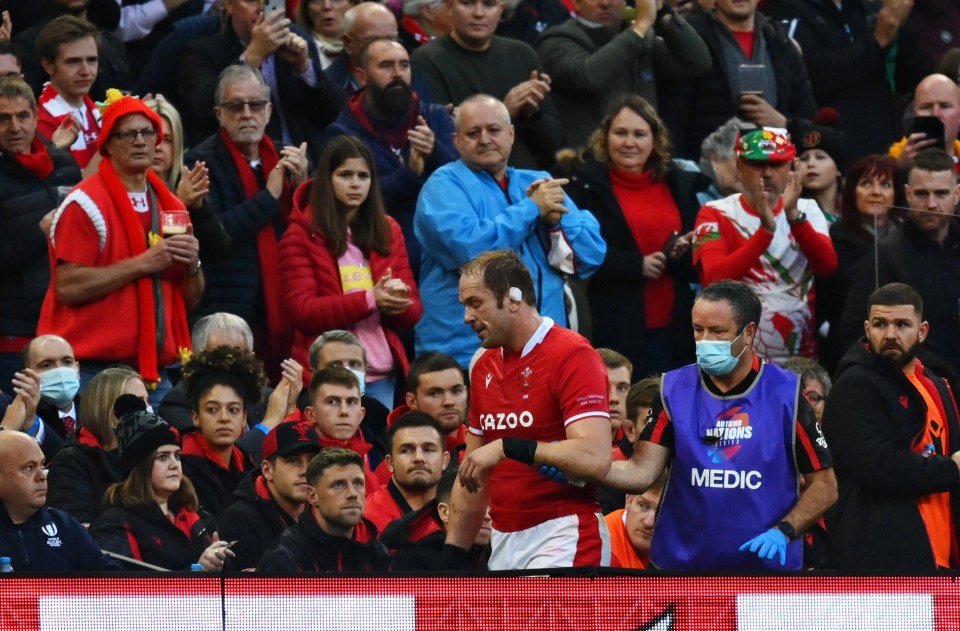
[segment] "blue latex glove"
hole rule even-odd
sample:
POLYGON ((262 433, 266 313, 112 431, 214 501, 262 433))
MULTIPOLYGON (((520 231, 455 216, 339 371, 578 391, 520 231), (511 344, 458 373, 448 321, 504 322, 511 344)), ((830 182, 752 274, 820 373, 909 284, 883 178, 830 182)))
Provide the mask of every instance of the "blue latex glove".
POLYGON ((538 469, 540 473, 549 479, 555 482, 561 483, 566 481, 562 471, 558 468, 546 465, 540 465, 538 469))
MULTIPOLYGON (((538 469, 540 473, 552 481, 559 483, 562 483, 567 481, 563 474, 562 470, 552 466, 546 465, 540 465, 538 469)), ((554 443, 558 441, 550 441, 554 443)))
POLYGON ((778 529, 773 528, 744 543, 739 549, 741 551, 748 551, 755 554, 762 559, 773 559, 778 552, 779 554, 780 565, 785 567, 786 561, 787 546, 789 542, 785 534, 778 529))

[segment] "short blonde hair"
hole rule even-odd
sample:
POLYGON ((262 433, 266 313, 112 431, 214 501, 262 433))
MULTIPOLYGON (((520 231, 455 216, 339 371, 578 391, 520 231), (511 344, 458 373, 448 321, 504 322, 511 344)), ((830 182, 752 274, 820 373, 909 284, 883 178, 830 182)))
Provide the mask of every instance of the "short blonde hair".
POLYGON ((81 425, 85 428, 105 447, 113 443, 115 435, 113 406, 117 398, 122 394, 127 382, 131 379, 142 380, 139 374, 130 367, 122 365, 108 367, 94 376, 83 391, 83 395, 80 399, 78 415, 81 425))

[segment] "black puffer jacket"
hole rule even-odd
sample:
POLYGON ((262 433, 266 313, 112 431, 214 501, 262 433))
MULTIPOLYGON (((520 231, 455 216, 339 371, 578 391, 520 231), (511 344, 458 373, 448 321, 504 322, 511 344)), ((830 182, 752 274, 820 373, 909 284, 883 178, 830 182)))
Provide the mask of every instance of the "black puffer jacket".
MULTIPOLYGON (((918 452, 917 442, 923 438, 927 415, 924 398, 892 362, 872 355, 862 341, 851 347, 839 364, 836 379, 824 412, 823 429, 831 450, 838 487, 838 503, 825 514, 829 538, 829 564, 831 569, 936 570, 926 529, 917 504, 918 498, 929 494, 949 491, 952 513, 960 516, 960 472, 948 454, 924 456, 918 452)), ((957 410, 948 385, 926 368, 921 375, 935 387, 941 402, 950 442, 945 448, 946 454, 955 451, 960 435, 957 410)), ((960 520, 954 520, 954 530, 960 525, 960 520)), ((960 538, 960 529, 953 536, 960 538)))
POLYGON ((389 554, 385 546, 378 540, 376 527, 365 518, 355 527, 352 538, 333 536, 321 529, 313 508, 309 506, 300 516, 298 523, 285 531, 276 545, 264 554, 257 568, 257 572, 282 573, 307 572, 370 572, 385 571, 390 568, 389 554))
POLYGON ((80 169, 69 153, 57 149, 45 141, 54 167, 50 175, 42 182, 28 171, 11 154, 0 154, 0 271, 0 336, 34 336, 40 311, 50 280, 47 239, 38 226, 42 217, 56 207, 58 198, 57 186, 72 187, 81 180, 80 169))
POLYGON ((255 568, 266 550, 275 544, 285 529, 295 524, 296 520, 285 513, 271 496, 260 471, 256 470, 243 480, 233 494, 234 501, 218 517, 220 538, 225 541, 238 541, 231 549, 237 556, 227 561, 226 567, 228 571, 255 568))
POLYGON ((105 490, 111 484, 122 480, 116 451, 106 451, 99 445, 86 428, 81 427, 77 433, 57 455, 49 465, 47 503, 51 506, 68 512, 81 522, 87 524, 91 523, 98 513, 105 490))
POLYGON ((236 445, 229 469, 224 468, 222 464, 213 461, 204 454, 201 446, 203 441, 202 435, 198 431, 186 433, 181 459, 184 474, 193 484, 200 502, 201 509, 217 517, 232 501, 233 494, 241 482, 254 467, 249 455, 236 445))
MULTIPOLYGON (((90 533, 103 549, 175 571, 190 569, 208 546, 212 544, 216 528, 213 518, 207 513, 193 513, 183 508, 177 515, 177 521, 189 530, 189 536, 165 516, 159 506, 155 505, 140 507, 109 506, 99 515, 91 526, 90 533)), ((143 570, 140 566, 128 563, 130 570, 143 570)))
MULTIPOLYGON (((670 130, 673 146, 677 155, 684 158, 699 160, 702 140, 730 118, 738 114, 727 80, 726 62, 721 44, 721 30, 726 28, 711 14, 695 12, 687 18, 688 23, 698 32, 710 51, 714 70, 693 80, 673 81, 666 77, 658 84, 659 110, 670 130)), ((817 111, 803 59, 795 46, 776 24, 757 12, 755 32, 764 36, 776 79, 778 103, 772 105, 788 119, 788 128, 795 137, 806 122, 798 119, 809 119, 817 111)))

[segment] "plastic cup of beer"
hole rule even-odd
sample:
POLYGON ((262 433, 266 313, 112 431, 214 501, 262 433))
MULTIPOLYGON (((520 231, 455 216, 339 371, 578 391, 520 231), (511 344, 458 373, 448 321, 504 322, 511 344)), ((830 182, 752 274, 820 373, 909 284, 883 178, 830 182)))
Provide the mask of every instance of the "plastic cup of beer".
POLYGON ((177 210, 171 211, 162 211, 160 215, 162 233, 164 237, 186 234, 188 231, 188 226, 191 224, 189 212, 177 210))

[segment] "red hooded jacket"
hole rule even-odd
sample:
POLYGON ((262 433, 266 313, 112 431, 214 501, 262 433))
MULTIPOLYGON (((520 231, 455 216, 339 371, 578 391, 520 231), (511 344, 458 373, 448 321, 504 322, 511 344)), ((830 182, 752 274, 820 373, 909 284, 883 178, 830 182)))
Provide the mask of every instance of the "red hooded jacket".
MULTIPOLYGON (((365 292, 344 294, 337 260, 327 246, 322 233, 311 229, 312 213, 309 202, 313 179, 301 185, 294 193, 290 224, 278 246, 281 287, 289 318, 294 329, 292 357, 304 366, 308 366, 308 349, 317 336, 332 329, 348 329, 373 312, 367 304, 365 292)), ((411 288, 412 305, 403 312, 394 316, 382 315, 381 320, 385 336, 397 365, 406 373, 409 363, 396 330, 413 327, 423 313, 420 297, 411 271, 406 248, 400 227, 392 218, 387 217, 391 232, 391 254, 385 257, 374 251, 367 253, 374 282, 391 269, 393 278, 399 278, 411 288)), ((309 377, 305 372, 305 386, 309 377)))

